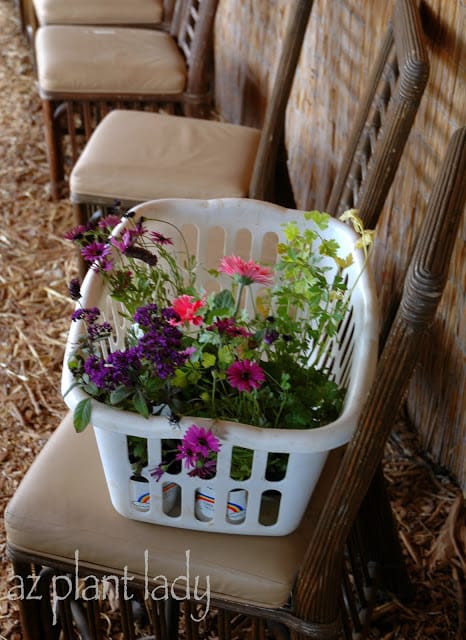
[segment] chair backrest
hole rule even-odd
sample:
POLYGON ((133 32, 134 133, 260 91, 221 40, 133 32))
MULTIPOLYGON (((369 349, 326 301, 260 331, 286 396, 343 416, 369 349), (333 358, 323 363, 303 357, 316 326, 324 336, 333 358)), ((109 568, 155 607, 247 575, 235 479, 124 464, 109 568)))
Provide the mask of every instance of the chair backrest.
POLYGON ((337 173, 326 210, 333 215, 339 215, 346 209, 357 208, 366 227, 373 228, 382 209, 396 171, 428 79, 429 65, 417 3, 413 0, 395 0, 392 19, 387 31, 359 107, 340 168, 337 173))
POLYGON ((466 126, 453 135, 435 183, 405 280, 402 298, 379 361, 375 379, 362 412, 357 430, 345 451, 322 513, 309 545, 296 586, 295 598, 298 615, 311 620, 319 619, 323 623, 333 623, 338 616, 339 585, 344 545, 361 504, 382 458, 385 445, 393 425, 394 416, 402 401, 426 335, 433 321, 447 278, 450 260, 457 232, 466 202, 466 126))
POLYGON ((282 51, 274 82, 273 90, 267 108, 249 190, 249 197, 253 199, 275 201, 274 182, 278 154, 281 142, 283 144, 286 109, 293 82, 294 77, 306 31, 309 17, 313 4, 313 0, 294 0, 289 9, 290 13, 288 24, 282 46, 282 51))
POLYGON ((171 34, 176 40, 185 57, 188 69, 188 75, 185 93, 185 101, 191 101, 194 105, 206 102, 206 97, 209 92, 211 75, 209 71, 211 66, 213 49, 212 36, 216 12, 219 0, 177 0, 174 6, 171 27, 171 34))
POLYGON ((163 15, 165 28, 169 31, 171 29, 176 0, 163 0, 163 15))

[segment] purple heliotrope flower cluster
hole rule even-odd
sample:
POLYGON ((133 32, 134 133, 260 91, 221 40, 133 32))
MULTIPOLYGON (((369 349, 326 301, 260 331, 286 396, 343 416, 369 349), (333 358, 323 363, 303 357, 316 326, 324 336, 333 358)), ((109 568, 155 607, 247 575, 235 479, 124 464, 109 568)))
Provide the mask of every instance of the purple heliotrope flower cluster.
POLYGON ((72 313, 72 321, 84 320, 87 326, 87 332, 89 340, 93 342, 111 335, 113 330, 111 324, 106 321, 99 323, 98 320, 101 314, 100 310, 96 307, 90 308, 79 308, 72 313))
POLYGON ((84 361, 84 371, 89 377, 90 381, 94 384, 101 390, 111 391, 123 385, 128 385, 132 383, 139 373, 141 369, 141 364, 135 347, 125 351, 117 351, 110 353, 104 360, 94 355, 92 355, 84 361))
MULTIPOLYGON (((169 322, 177 315, 170 309, 163 309, 160 313, 156 304, 150 304, 138 309, 134 316, 134 320, 142 331, 142 335, 138 339, 136 344, 124 350, 117 350, 104 357, 92 354, 84 362, 84 371, 92 382, 99 390, 109 392, 121 386, 136 386, 140 375, 147 372, 149 363, 152 376, 165 380, 173 374, 176 368, 183 365, 189 357, 189 353, 182 348, 183 333, 169 322)), ((89 337, 92 341, 103 335, 111 335, 111 326, 107 323, 96 324, 101 311, 96 308, 89 309, 79 309, 73 313, 73 320, 85 319, 89 337), (108 333, 103 334, 104 328, 108 333)))
POLYGON ((150 362, 153 368, 153 374, 161 379, 165 379, 174 374, 176 368, 182 366, 188 358, 188 354, 182 347, 183 333, 170 322, 178 317, 172 309, 162 309, 160 313, 156 304, 150 304, 138 309, 134 316, 134 320, 144 331, 144 335, 139 338, 136 350, 141 361, 150 362))
MULTIPOLYGON (((213 478, 216 472, 217 456, 220 449, 220 441, 211 431, 193 424, 189 427, 180 443, 178 444, 174 461, 182 461, 189 476, 207 479, 213 478)), ((155 469, 150 471, 150 475, 158 481, 169 468, 170 463, 161 462, 155 469)))

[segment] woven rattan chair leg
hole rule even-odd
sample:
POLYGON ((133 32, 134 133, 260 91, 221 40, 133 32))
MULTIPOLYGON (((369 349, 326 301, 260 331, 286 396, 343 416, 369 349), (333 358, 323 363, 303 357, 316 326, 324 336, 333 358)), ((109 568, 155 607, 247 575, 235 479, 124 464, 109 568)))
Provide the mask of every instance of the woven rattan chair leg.
POLYGON ((26 35, 27 18, 26 13, 25 0, 15 0, 15 4, 18 12, 19 12, 20 25, 22 33, 26 35))
POLYGON ((35 593, 33 579, 31 576, 31 564, 13 561, 13 568, 16 579, 16 584, 13 584, 11 588, 21 590, 21 597, 17 599, 17 603, 19 610, 22 632, 24 640, 43 640, 41 613, 40 608, 40 601, 36 599, 40 594, 35 593))
POLYGON ((198 629, 197 625, 193 620, 193 615, 195 615, 195 610, 189 601, 185 601, 183 605, 183 613, 184 631, 186 640, 198 640, 199 638, 198 629))
POLYGON ((64 177, 63 162, 63 152, 61 144, 61 137, 58 129, 59 124, 54 116, 54 110, 53 103, 49 100, 42 100, 42 108, 44 120, 45 135, 48 157, 51 188, 51 196, 54 201, 58 201, 60 197, 60 188, 64 177))
MULTIPOLYGON (((88 601, 86 609, 87 611, 87 622, 89 633, 89 637, 92 640, 105 640, 105 636, 102 629, 102 622, 100 614, 100 604, 99 600, 92 599, 88 601)), ((84 640, 84 634, 81 630, 81 634, 84 640)))
POLYGON ((226 640, 230 637, 231 621, 231 613, 223 609, 219 609, 217 613, 217 633, 219 640, 226 640))
POLYGON ((165 603, 166 636, 167 640, 178 640, 178 631, 180 610, 179 601, 168 599, 165 603))
POLYGON ((293 209, 296 208, 296 204, 288 168, 288 160, 286 146, 283 139, 278 148, 275 172, 274 188, 273 197, 273 202, 282 206, 293 209))
POLYGON ((120 610, 121 616, 121 620, 123 635, 124 640, 136 640, 136 636, 134 630, 134 623, 132 605, 131 600, 121 597, 119 601, 120 610))
MULTIPOLYGON (((55 585, 56 594, 60 601, 57 604, 57 612, 62 628, 62 635, 59 637, 65 640, 74 640, 76 636, 73 613, 71 606, 71 598, 69 597, 69 588, 68 583, 64 584, 60 578, 55 585)), ((65 576, 69 579, 69 576, 65 576)))
POLYGON ((380 466, 374 477, 373 481, 360 510, 357 521, 360 534, 363 538, 363 544, 368 562, 373 569, 380 587, 384 590, 395 594, 400 600, 409 601, 413 596, 413 587, 409 579, 402 552, 393 515, 388 498, 382 470, 380 466))
POLYGON ((285 625, 272 621, 266 621, 267 628, 270 636, 275 640, 290 640, 290 633, 288 629, 285 625))
POLYGON ((261 618, 253 618, 252 625, 252 631, 251 635, 253 640, 265 640, 266 636, 266 626, 265 621, 261 618))

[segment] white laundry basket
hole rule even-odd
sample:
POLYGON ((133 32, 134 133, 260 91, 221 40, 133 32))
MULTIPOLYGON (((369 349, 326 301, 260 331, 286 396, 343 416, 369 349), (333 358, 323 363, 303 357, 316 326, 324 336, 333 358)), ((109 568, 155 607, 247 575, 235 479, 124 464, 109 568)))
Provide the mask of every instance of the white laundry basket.
MULTIPOLYGON (((287 535, 298 526, 314 489, 329 451, 349 441, 353 433, 375 371, 378 329, 376 300, 371 276, 368 267, 362 273, 363 257, 356 251, 354 264, 348 269, 349 285, 355 284, 348 313, 338 332, 338 338, 330 342, 325 361, 337 383, 347 389, 342 413, 338 419, 323 427, 308 430, 268 429, 233 422, 211 421, 205 418, 184 417, 175 425, 162 416, 148 418, 92 401, 92 421, 112 504, 122 516, 151 523, 207 531, 254 535, 287 535), (192 423, 214 429, 222 444, 218 457, 216 477, 208 480, 188 476, 183 469, 165 473, 158 483, 148 472, 160 465, 163 440, 181 439, 192 423), (132 476, 127 440, 128 435, 147 438, 148 464, 139 478, 132 476), (253 450, 253 462, 250 477, 242 482, 230 478, 230 463, 234 446, 253 450), (266 472, 268 456, 277 453, 288 454, 286 474, 279 480, 267 479, 266 472)), ((163 221, 174 223, 183 233, 202 268, 195 276, 209 289, 209 275, 205 267, 216 267, 223 255, 237 254, 246 259, 271 261, 277 241, 283 239, 283 223, 294 220, 301 226, 314 226, 303 218, 303 212, 285 209, 271 204, 247 199, 228 198, 212 200, 175 199, 151 201, 135 207, 133 221, 142 217, 146 227, 172 237, 173 231, 163 221)), ((97 306, 114 325, 119 318, 116 340, 108 345, 110 349, 120 348, 126 330, 98 272, 90 269, 83 283, 81 303, 83 307, 97 306)), ((87 395, 79 388, 71 388, 74 380, 66 364, 83 330, 80 321, 71 324, 66 350, 61 389, 71 410, 87 395)), ((321 235, 337 239, 343 256, 353 251, 356 235, 347 225, 331 218, 329 226, 321 235)))

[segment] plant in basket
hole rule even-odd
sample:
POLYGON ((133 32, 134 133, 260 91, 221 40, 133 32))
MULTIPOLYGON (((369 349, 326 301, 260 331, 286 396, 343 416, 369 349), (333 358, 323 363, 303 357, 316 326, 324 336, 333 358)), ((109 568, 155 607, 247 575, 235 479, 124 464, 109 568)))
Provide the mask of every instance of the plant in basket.
MULTIPOLYGON (((70 283, 70 295, 78 303, 71 319, 83 326, 67 362, 74 384, 87 394, 74 408, 74 427, 81 432, 91 421, 93 401, 146 417, 163 416, 174 426, 173 438, 163 439, 160 462, 148 472, 157 481, 174 470, 205 481, 215 477, 223 445, 214 425, 221 420, 270 429, 312 429, 336 420, 342 409, 345 393, 325 364, 325 355, 344 318, 356 281, 349 286, 346 272, 353 262, 353 252, 342 254, 338 242, 321 234, 329 224, 329 215, 316 211, 302 214, 314 224, 303 229, 294 220, 283 225, 283 240, 277 244, 277 259, 273 265, 226 254, 208 274, 219 285, 210 291, 198 282, 198 274, 205 268, 191 256, 181 230, 166 220, 173 234, 167 235, 151 228, 155 220, 133 219, 132 214, 95 217, 85 226, 76 227, 66 235, 80 247, 81 254, 103 281, 114 306, 112 315, 100 308, 83 304, 78 280, 70 283), (175 429, 183 416, 196 416, 182 435, 175 429), (125 325, 124 340, 115 340, 115 322, 125 325), (205 427, 202 419, 210 419, 210 428, 205 427)), ((254 455, 248 447, 234 446, 231 461, 231 478, 241 483, 250 476, 254 455)), ((134 434, 127 437, 129 456, 136 477, 141 477, 148 463, 147 440, 134 434)), ((279 450, 267 459, 266 477, 281 479, 285 476, 288 456, 279 450)), ((351 221, 359 236, 355 249, 362 248, 366 257, 373 233, 364 229, 354 209, 341 216, 351 221)))

